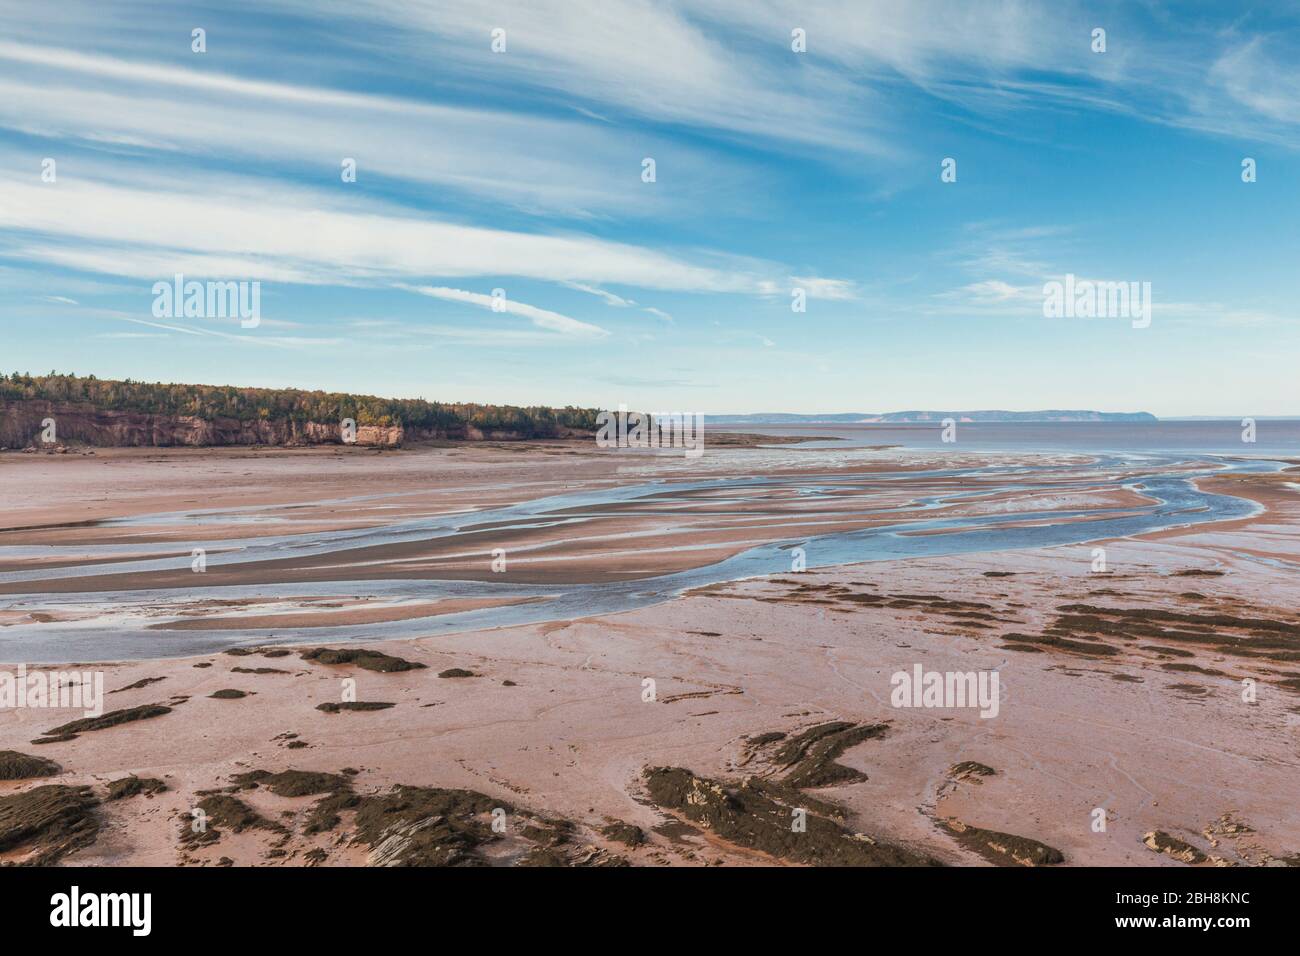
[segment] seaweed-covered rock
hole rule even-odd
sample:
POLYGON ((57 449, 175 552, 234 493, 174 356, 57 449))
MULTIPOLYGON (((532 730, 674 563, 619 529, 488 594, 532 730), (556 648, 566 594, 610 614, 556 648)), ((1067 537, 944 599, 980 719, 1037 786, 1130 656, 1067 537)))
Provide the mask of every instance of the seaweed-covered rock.
POLYGON ((68 853, 94 843, 100 825, 95 810, 98 802, 89 787, 51 784, 0 797, 0 852, 26 848, 31 853, 23 862, 30 865, 51 865, 68 853))
POLYGON ((236 785, 244 788, 261 787, 278 796, 297 797, 336 792, 349 786, 348 779, 340 775, 325 772, 288 769, 277 773, 255 770, 235 775, 231 778, 236 785))
POLYGON ((474 855, 475 848, 494 838, 487 816, 502 803, 483 794, 469 790, 398 786, 386 794, 361 798, 358 802, 355 821, 357 840, 373 848, 367 862, 377 866, 439 866, 474 865, 483 862, 474 855))
POLYGON ((1190 843, 1175 837, 1164 831, 1155 830, 1144 834, 1143 841, 1148 848, 1156 852, 1168 855, 1174 859, 1190 864, 1197 864, 1205 862, 1208 858, 1204 853, 1190 843))
POLYGON ((809 807, 798 792, 786 787, 774 787, 752 778, 734 786, 699 776, 684 768, 664 767, 647 769, 645 777, 650 800, 659 807, 674 812, 714 833, 717 837, 742 847, 758 850, 784 860, 815 865, 856 866, 902 866, 935 865, 935 861, 905 848, 886 844, 850 830, 809 807))
POLYGON ((601 829, 601 833, 606 839, 623 844, 631 848, 637 847, 645 843, 645 835, 640 827, 620 821, 614 821, 601 829))
POLYGON ((390 708, 396 705, 391 702, 367 701, 355 701, 353 702, 327 702, 317 705, 316 709, 331 714, 343 711, 375 711, 390 708))
POLYGON ((76 734, 110 728, 121 724, 160 716, 171 712, 171 707, 158 704, 149 704, 112 711, 95 717, 88 717, 72 721, 45 732, 47 738, 72 739, 76 734))
POLYGON ((131 797, 143 793, 149 795, 167 790, 167 786, 163 781, 156 778, 142 778, 134 775, 112 781, 108 785, 108 794, 107 798, 109 801, 131 797))
POLYGON ((948 776, 953 779, 960 780, 996 775, 996 771, 987 765, 970 760, 957 763, 950 767, 948 771, 948 776))
POLYGON ((1064 856, 1059 850, 1032 839, 1011 834, 975 827, 954 819, 941 824, 963 846, 977 853, 996 865, 1005 866, 1037 866, 1058 864, 1064 862, 1064 856))
POLYGON ((843 721, 832 721, 812 727, 790 739, 775 754, 776 762, 791 768, 784 781, 787 786, 798 788, 817 788, 865 780, 866 776, 855 769, 836 763, 835 759, 851 747, 866 740, 883 736, 889 727, 885 724, 859 725, 843 721))
POLYGON ((425 664, 411 661, 366 648, 336 647, 323 647, 304 651, 301 655, 301 659, 329 665, 351 664, 369 670, 384 673, 399 672, 426 668, 425 664))
POLYGON ((264 818, 244 802, 233 796, 218 793, 206 796, 195 805, 194 811, 182 823, 180 834, 182 844, 193 845, 214 842, 220 838, 223 828, 235 833, 250 829, 260 829, 282 833, 286 831, 282 825, 264 818))
POLYGON ((45 758, 23 754, 14 750, 0 751, 0 780, 17 780, 53 776, 61 772, 61 767, 53 761, 45 758))

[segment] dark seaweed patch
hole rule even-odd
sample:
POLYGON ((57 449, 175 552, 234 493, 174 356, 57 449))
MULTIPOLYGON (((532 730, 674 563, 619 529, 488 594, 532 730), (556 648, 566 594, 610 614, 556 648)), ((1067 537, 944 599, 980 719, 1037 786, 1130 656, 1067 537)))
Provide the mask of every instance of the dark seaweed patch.
POLYGON ((1058 864, 1064 861, 1063 854, 1058 850, 1033 839, 971 826, 954 819, 940 824, 943 829, 954 837, 960 844, 999 866, 1037 866, 1058 864))
POLYGON ((1212 676, 1224 676, 1224 672, 1216 669, 1202 667, 1194 664, 1182 662, 1171 662, 1160 665, 1165 670, 1175 672, 1189 672, 1202 674, 1212 676))
POLYGON ((88 786, 44 785, 0 798, 0 852, 28 848, 33 854, 23 861, 27 865, 51 865, 68 853, 94 843, 100 826, 95 811, 98 802, 88 786))
POLYGON ((172 708, 164 705, 152 704, 112 711, 96 717, 81 718, 59 726, 45 732, 48 738, 72 739, 70 735, 105 729, 125 723, 157 717, 171 712, 172 708))
POLYGON ((1017 644, 1026 644, 1073 652, 1089 656, 1110 656, 1117 653, 1116 648, 1100 642, 1074 640, 1057 633, 1048 632, 1035 635, 1013 632, 1002 634, 1000 639, 1017 644))
POLYGON ((1148 848, 1156 852, 1166 854, 1173 858, 1189 864, 1197 864, 1207 861, 1206 855, 1194 846, 1163 831, 1156 830, 1144 834, 1143 841, 1148 848))
POLYGON ((991 767, 975 761, 962 761, 949 768, 948 775, 954 779, 962 779, 995 775, 996 771, 991 767))
POLYGON ((165 680, 165 677, 153 677, 151 678, 143 678, 133 683, 109 692, 107 692, 113 694, 136 689, 141 689, 155 683, 165 680))
POLYGON ((108 785, 107 800, 111 801, 135 796, 142 793, 150 795, 167 790, 166 784, 162 780, 147 777, 143 778, 134 775, 112 781, 108 785))
POLYGON ((601 833, 606 839, 623 844, 631 848, 635 848, 645 843, 645 835, 640 827, 620 821, 613 821, 601 829, 601 833))
POLYGON ((375 711, 394 707, 396 703, 373 701, 360 701, 358 702, 327 702, 317 705, 316 709, 324 712, 333 714, 342 711, 375 711))
POLYGON ((349 786, 348 780, 343 776, 326 772, 289 769, 276 773, 259 770, 233 775, 230 780, 242 788, 261 787, 278 796, 287 797, 296 797, 335 792, 349 786))
POLYGON ((473 852, 495 836, 485 817, 502 803, 476 791, 402 786, 398 786, 388 793, 359 799, 356 808, 356 839, 372 848, 372 864, 395 866, 441 866, 474 865, 481 862, 473 852))
POLYGON ((854 769, 834 762, 847 749, 866 740, 882 736, 888 728, 886 724, 858 725, 841 721, 834 721, 812 727, 789 740, 774 754, 774 761, 791 769, 783 780, 786 786, 797 788, 816 788, 865 780, 866 775, 854 769))
POLYGON ((61 772, 61 767, 53 761, 45 758, 23 754, 12 750, 0 751, 0 780, 17 780, 53 776, 61 772))
POLYGON ((304 660, 329 665, 340 665, 351 664, 367 670, 385 673, 406 671, 426 668, 425 664, 406 660, 370 649, 362 648, 347 648, 323 647, 303 651, 300 657, 304 660))
POLYGON ((188 815, 181 825, 180 837, 183 844, 194 845, 214 842, 220 839, 223 827, 237 834, 250 829, 258 829, 281 833, 287 832, 282 825, 263 817, 241 800, 228 794, 218 793, 206 796, 195 805, 195 809, 201 813, 188 815), (195 820, 204 821, 196 831, 195 820))
POLYGON ((800 794, 789 790, 780 800, 773 788, 763 786, 751 778, 735 786, 697 776, 683 767, 646 768, 645 777, 649 797, 655 805, 680 815, 731 843, 789 861, 815 865, 871 866, 898 866, 935 865, 935 861, 903 848, 879 842, 860 834, 855 834, 833 820, 812 811, 798 800, 800 794), (793 826, 802 810, 803 830, 793 826))

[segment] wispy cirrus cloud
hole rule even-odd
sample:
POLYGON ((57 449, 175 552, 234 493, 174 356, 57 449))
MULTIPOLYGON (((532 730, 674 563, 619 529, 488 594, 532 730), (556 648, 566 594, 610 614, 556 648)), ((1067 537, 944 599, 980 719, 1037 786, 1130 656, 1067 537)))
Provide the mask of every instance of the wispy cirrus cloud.
POLYGON ((495 312, 528 318, 535 326, 568 336, 582 338, 602 338, 609 335, 608 330, 564 315, 510 299, 504 296, 487 295, 449 287, 415 286, 410 290, 433 298, 469 304, 495 312))
MULTIPOLYGON (((217 142, 228 157, 308 169, 323 182, 339 182, 342 160, 355 160, 358 181, 381 179, 443 186, 485 203, 570 219, 649 210, 649 195, 626 187, 641 159, 612 132, 583 122, 482 108, 476 109, 322 87, 250 80, 215 71, 117 58, 53 47, 25 46, 0 41, 0 127, 85 145, 155 151, 165 161, 207 157, 217 142)), ((706 161, 689 150, 660 144, 682 169, 691 169, 706 161)))
POLYGON ((564 282, 566 287, 600 298, 608 305, 623 308, 635 305, 634 301, 596 287, 581 283, 571 282, 564 282))
MULTIPOLYGON (((1088 108, 1154 122, 1222 132, 1252 129, 1297 141, 1298 129, 1268 130, 1268 122, 1300 123, 1285 94, 1297 84, 1294 43, 1265 58, 1260 47, 1267 26, 1250 33, 1248 16, 1234 32, 1192 14, 1170 32, 1161 6, 1077 0, 1002 0, 974 5, 935 0, 681 0, 663 3, 605 0, 598 11, 561 0, 477 4, 451 0, 356 0, 332 6, 332 13, 381 30, 382 42, 404 44, 408 57, 433 49, 462 76, 515 85, 537 96, 580 102, 588 115, 628 115, 699 128, 724 136, 757 135, 779 144, 901 157, 895 134, 907 116, 892 99, 901 87, 987 115, 1005 115, 1016 110, 1088 108), (507 30, 509 53, 489 53, 488 34, 495 27, 507 30), (1111 38, 1104 57, 1091 51, 1091 30, 1105 26, 1111 38), (804 30, 809 56, 793 56, 790 46, 792 28, 804 30), (1208 78, 1202 64, 1216 63, 1208 78)), ((278 8, 302 11, 318 5, 307 0, 275 0, 278 8)), ((363 46, 378 42, 364 29, 353 41, 363 46)))
POLYGON ((790 283, 774 263, 760 265, 766 272, 740 271, 727 262, 715 267, 637 245, 572 234, 544 234, 462 225, 394 208, 343 201, 319 191, 272 186, 242 177, 209 179, 202 187, 191 178, 190 189, 162 190, 153 185, 81 180, 44 184, 29 176, 11 175, 12 166, 0 183, 0 225, 11 232, 0 244, 0 252, 11 257, 113 275, 153 278, 175 272, 321 285, 367 285, 430 277, 513 276, 551 282, 610 283, 651 289, 760 295, 790 283))

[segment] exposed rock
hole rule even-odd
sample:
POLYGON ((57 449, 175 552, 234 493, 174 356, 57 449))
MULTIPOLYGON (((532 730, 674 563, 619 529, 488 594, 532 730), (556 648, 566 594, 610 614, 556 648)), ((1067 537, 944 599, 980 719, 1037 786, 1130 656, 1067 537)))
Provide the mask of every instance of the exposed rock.
POLYGON ((361 798, 356 813, 356 840, 372 847, 367 862, 375 866, 438 866, 475 865, 483 862, 474 855, 475 848, 495 837, 485 817, 502 803, 475 791, 398 786, 387 794, 361 798))
POLYGON ((1004 866, 1037 866, 1058 864, 1064 862, 1064 856, 1060 851, 1036 840, 1011 834, 974 827, 953 819, 941 824, 959 843, 997 865, 1004 866))
POLYGON ((141 689, 151 684, 165 680, 165 677, 154 677, 150 678, 146 677, 139 680, 133 683, 109 692, 114 694, 136 689, 141 689))
POLYGON ((858 725, 842 721, 833 721, 812 727, 790 739, 776 753, 773 760, 791 769, 784 780, 785 785, 796 788, 816 788, 865 780, 866 775, 854 769, 834 762, 845 750, 865 740, 882 736, 889 729, 886 724, 858 725))
POLYGON ((396 705, 390 702, 366 701, 359 702, 327 702, 317 705, 316 709, 324 712, 333 714, 342 711, 372 711, 390 708, 396 705))
POLYGON ((23 754, 12 750, 0 751, 0 780, 18 780, 58 775, 62 769, 58 764, 45 758, 23 754))
POLYGON ((519 859, 515 865, 522 867, 564 867, 568 865, 567 857, 561 852, 555 849, 546 847, 534 847, 526 855, 519 859))
MULTIPOLYGON (((0 402, 0 444, 18 447, 29 445, 41 431, 44 418, 56 418, 60 439, 103 447, 133 447, 343 444, 341 423, 301 422, 289 420, 244 420, 220 417, 209 419, 180 415, 161 415, 136 412, 100 410, 89 404, 25 400, 0 402)), ((399 447, 406 436, 402 426, 357 425, 355 445, 399 447)))
POLYGON ((949 768, 948 774, 950 778, 960 780, 995 775, 997 771, 986 765, 973 761, 962 761, 949 768))
POLYGON ((770 786, 752 777, 735 786, 697 776, 684 768, 662 767, 646 769, 645 777, 650 799, 658 806, 678 814, 734 844, 793 862, 817 865, 858 866, 896 866, 935 865, 935 861, 906 849, 875 841, 813 811, 795 790, 770 786), (795 825, 802 816, 803 830, 795 825))
POLYGON ((100 716, 83 718, 61 725, 45 732, 46 738, 40 742, 50 742, 54 739, 69 740, 81 733, 105 729, 125 723, 160 716, 171 712, 172 707, 156 704, 150 704, 108 712, 100 716))
POLYGON ((423 669, 427 666, 422 663, 409 661, 374 650, 363 648, 322 647, 303 651, 300 657, 304 660, 329 665, 352 664, 363 669, 384 673, 406 671, 416 669, 423 669))
POLYGON ((645 842, 645 835, 640 827, 620 821, 614 821, 602 828, 600 832, 606 838, 614 842, 618 842, 633 848, 640 846, 645 842))
POLYGON ((100 825, 94 810, 98 802, 88 786, 45 785, 0 798, 0 852, 24 848, 31 854, 21 862, 28 865, 51 865, 68 853, 94 843, 100 825))
POLYGON ((107 800, 111 801, 130 797, 143 793, 150 795, 167 790, 166 783, 156 778, 143 778, 132 775, 127 777, 112 781, 108 785, 108 791, 107 800))
POLYGON ((238 833, 251 829, 261 829, 276 832, 286 832, 282 825, 266 819, 238 798, 225 794, 211 794, 206 796, 195 805, 195 810, 200 811, 200 815, 187 815, 181 824, 180 835, 181 842, 189 846, 214 842, 220 839, 222 828, 238 833))
POLYGON ((1145 833, 1142 842, 1151 850, 1164 853, 1175 859, 1188 864, 1196 864, 1203 863, 1208 859, 1206 855, 1194 846, 1163 831, 1156 830, 1145 833))
POLYGON ((276 773, 259 770, 233 775, 231 779, 238 786, 245 788, 262 787, 278 796, 287 797, 296 797, 335 792, 349 787, 349 781, 343 776, 326 772, 289 769, 276 773))

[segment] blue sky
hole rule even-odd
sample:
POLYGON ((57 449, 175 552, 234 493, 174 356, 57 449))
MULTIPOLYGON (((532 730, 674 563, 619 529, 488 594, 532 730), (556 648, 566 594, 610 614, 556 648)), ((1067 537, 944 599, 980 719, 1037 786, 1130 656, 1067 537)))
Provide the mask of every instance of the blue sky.
POLYGON ((1300 6, 1293 4, 721 0, 481 3, 285 0, 207 4, 67 1, 53 18, 43 4, 0 4, 0 368, 156 380, 331 389, 452 400, 721 412, 1076 407, 1175 414, 1300 414, 1296 359, 1300 354, 1300 6), (1042 284, 1065 275, 1151 284, 1154 312, 1148 329, 1121 319, 1044 319, 1042 284), (188 279, 260 281, 262 321, 154 318, 152 286, 180 272, 188 279), (944 158, 957 160, 957 182, 940 182, 944 158), (1258 181, 1242 183, 1242 158, 1256 160, 1258 181), (806 290, 807 312, 791 311, 791 289, 806 290), (791 51, 792 29, 806 30, 806 53, 791 51), (344 158, 357 160, 357 182, 342 181, 344 158), (206 31, 206 53, 191 51, 193 29, 206 31), (656 182, 641 181, 644 158, 655 159, 656 182), (493 289, 505 290, 506 311, 489 309, 493 289), (1096 27, 1106 29, 1106 52, 1091 50, 1096 27), (56 181, 42 181, 44 159, 55 159, 56 181), (505 53, 490 49, 496 28, 505 30, 505 53))

